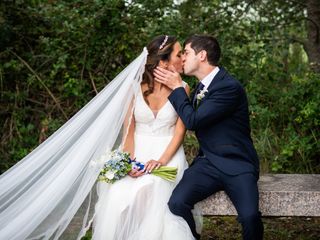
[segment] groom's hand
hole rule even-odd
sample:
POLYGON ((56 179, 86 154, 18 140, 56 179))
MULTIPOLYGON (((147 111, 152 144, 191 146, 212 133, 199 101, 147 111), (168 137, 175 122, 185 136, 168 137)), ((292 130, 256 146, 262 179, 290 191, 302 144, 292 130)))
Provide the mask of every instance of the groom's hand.
POLYGON ((179 87, 182 87, 182 79, 179 73, 179 72, 176 71, 174 67, 169 67, 169 70, 167 70, 158 66, 154 71, 155 80, 167 86, 168 87, 173 90, 179 87))

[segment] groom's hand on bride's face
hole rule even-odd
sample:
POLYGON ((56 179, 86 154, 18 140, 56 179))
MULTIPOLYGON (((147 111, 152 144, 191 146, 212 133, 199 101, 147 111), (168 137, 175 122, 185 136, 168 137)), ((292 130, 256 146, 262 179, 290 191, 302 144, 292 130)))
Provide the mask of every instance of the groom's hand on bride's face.
POLYGON ((162 68, 158 66, 154 71, 155 80, 165 85, 171 89, 173 90, 177 88, 182 86, 182 79, 179 73, 180 72, 177 72, 173 66, 169 67, 169 70, 162 68))

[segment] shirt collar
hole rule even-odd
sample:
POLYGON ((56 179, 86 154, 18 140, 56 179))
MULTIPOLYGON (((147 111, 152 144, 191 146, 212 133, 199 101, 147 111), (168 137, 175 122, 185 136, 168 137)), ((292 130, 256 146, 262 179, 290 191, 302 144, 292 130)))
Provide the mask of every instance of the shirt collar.
POLYGON ((206 77, 201 80, 201 82, 204 86, 204 89, 207 89, 211 83, 213 79, 219 71, 220 70, 218 66, 216 66, 206 77))

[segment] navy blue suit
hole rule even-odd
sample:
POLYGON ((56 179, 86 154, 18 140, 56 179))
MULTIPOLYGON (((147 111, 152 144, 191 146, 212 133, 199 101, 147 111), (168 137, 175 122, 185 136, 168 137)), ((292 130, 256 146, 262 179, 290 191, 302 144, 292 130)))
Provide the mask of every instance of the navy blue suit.
POLYGON ((195 108, 182 87, 174 90, 169 97, 169 100, 184 123, 187 129, 194 130, 200 146, 199 153, 189 168, 186 170, 182 179, 175 189, 168 203, 170 210, 175 214, 183 217, 188 223, 195 237, 199 239, 200 237, 195 230, 195 224, 191 212, 193 208, 194 204, 206 198, 217 191, 224 190, 233 203, 238 213, 238 220, 242 224, 243 236, 244 239, 262 239, 263 229, 259 209, 259 197, 257 185, 257 181, 259 176, 259 160, 251 139, 247 98, 244 90, 240 83, 228 74, 225 69, 220 67, 219 71, 212 81, 205 96, 195 108))

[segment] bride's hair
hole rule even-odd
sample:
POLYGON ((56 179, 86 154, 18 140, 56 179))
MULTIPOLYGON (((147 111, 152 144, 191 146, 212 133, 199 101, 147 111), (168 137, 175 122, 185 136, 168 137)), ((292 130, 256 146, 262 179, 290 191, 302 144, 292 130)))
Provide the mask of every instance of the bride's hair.
POLYGON ((149 104, 148 99, 147 101, 147 96, 153 93, 154 87, 154 78, 153 73, 154 69, 159 65, 160 60, 166 61, 170 61, 170 56, 173 50, 174 45, 177 41, 177 38, 173 36, 164 35, 160 35, 160 36, 155 37, 147 46, 148 53, 147 60, 145 67, 145 71, 143 75, 142 84, 146 84, 148 85, 148 89, 147 90, 143 92, 143 94, 145 101, 149 104))

